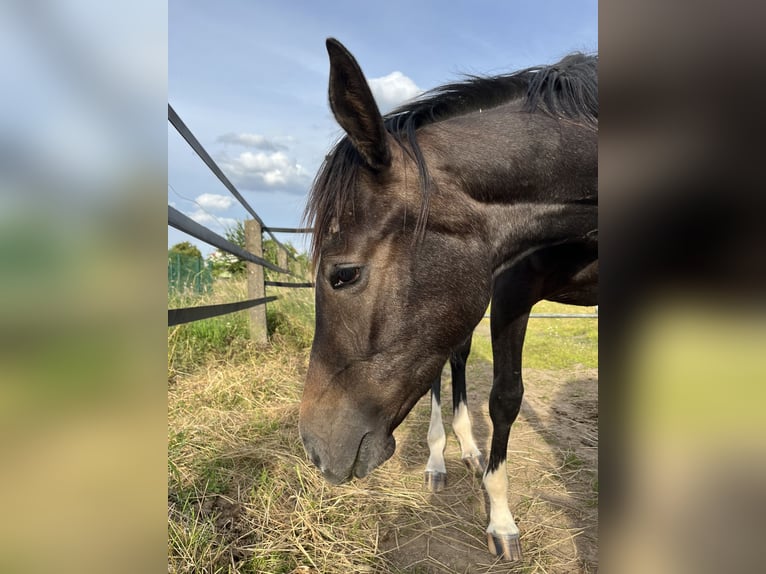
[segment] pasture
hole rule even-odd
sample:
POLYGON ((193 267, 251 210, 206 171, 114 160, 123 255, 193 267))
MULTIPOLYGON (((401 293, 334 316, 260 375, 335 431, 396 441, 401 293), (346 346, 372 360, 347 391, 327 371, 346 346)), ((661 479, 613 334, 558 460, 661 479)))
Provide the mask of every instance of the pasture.
MULTIPOLYGON (((446 398, 442 407, 448 438, 446 451, 448 482, 446 490, 434 495, 423 488, 423 472, 428 453, 426 438, 431 398, 426 394, 395 433, 398 449, 390 460, 364 480, 331 487, 306 458, 297 430, 298 410, 313 332, 313 293, 309 290, 273 289, 281 298, 267 307, 272 343, 258 347, 247 341, 247 313, 242 312, 168 329, 168 573, 401 573, 597 572, 597 514, 598 492, 597 457, 597 319, 530 319, 524 355, 525 397, 521 412, 512 432, 508 450, 509 500, 520 527, 524 558, 514 566, 491 557, 486 548, 486 504, 480 479, 461 465, 458 443, 450 431, 451 401, 446 398)), ((467 371, 469 406, 478 443, 486 456, 491 429, 487 406, 492 374, 488 319, 478 325, 467 371)), ((245 282, 217 282, 213 294, 195 304, 242 299, 245 282)), ((544 302, 532 309, 536 312, 588 312, 592 310, 544 302)), ((448 368, 443 379, 449 386, 448 368)))

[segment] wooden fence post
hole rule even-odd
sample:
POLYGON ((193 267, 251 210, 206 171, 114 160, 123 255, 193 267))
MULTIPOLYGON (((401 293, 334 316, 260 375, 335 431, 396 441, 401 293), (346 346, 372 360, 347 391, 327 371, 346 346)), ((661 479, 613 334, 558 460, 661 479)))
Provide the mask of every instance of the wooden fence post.
MULTIPOLYGON (((250 339, 257 343, 266 343, 268 339, 266 313, 266 305, 262 304, 249 309, 250 329, 250 339)), ((250 300, 265 297, 264 273, 263 267, 251 262, 247 262, 247 274, 248 296, 250 300)), ((258 257, 263 257, 262 236, 262 229, 257 220, 245 220, 245 249, 258 257)))
POLYGON ((287 251, 283 249, 278 247, 277 250, 277 257, 278 261, 277 265, 283 269, 287 269, 287 251))

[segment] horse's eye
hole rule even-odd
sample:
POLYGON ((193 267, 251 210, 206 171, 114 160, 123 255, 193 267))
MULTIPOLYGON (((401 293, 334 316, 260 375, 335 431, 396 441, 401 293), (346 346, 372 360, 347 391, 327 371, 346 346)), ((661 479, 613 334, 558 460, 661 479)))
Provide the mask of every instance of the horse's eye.
POLYGON ((355 283, 359 278, 361 274, 361 267, 343 267, 335 269, 331 276, 331 284, 334 289, 338 289, 355 283))

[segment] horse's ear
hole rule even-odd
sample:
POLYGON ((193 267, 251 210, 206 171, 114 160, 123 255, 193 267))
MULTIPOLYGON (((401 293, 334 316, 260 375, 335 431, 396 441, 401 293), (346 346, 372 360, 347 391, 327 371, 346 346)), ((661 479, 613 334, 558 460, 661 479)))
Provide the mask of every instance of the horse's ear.
POLYGON ((329 97, 330 106, 337 121, 346 132, 353 145, 371 168, 379 171, 391 164, 391 154, 386 137, 386 131, 383 120, 368 84, 357 61, 343 45, 333 38, 327 38, 326 45, 330 60, 329 97))

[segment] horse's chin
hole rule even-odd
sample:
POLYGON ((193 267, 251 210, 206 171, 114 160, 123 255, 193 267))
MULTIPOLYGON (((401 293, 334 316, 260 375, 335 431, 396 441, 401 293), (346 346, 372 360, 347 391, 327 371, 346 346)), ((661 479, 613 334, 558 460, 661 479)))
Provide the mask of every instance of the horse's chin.
POLYGON ((394 453, 396 448, 396 442, 393 436, 389 434, 382 437, 368 432, 362 439, 353 469, 353 476, 360 479, 365 477, 391 457, 394 453))

